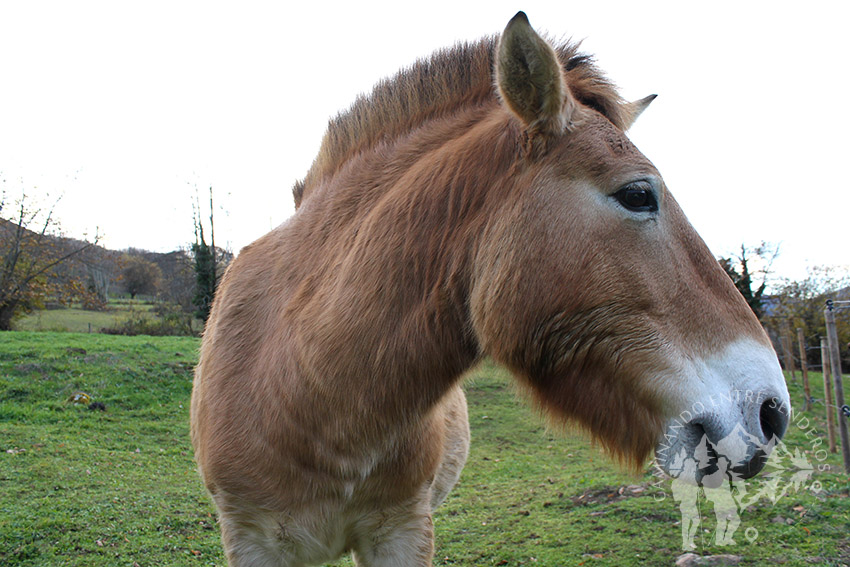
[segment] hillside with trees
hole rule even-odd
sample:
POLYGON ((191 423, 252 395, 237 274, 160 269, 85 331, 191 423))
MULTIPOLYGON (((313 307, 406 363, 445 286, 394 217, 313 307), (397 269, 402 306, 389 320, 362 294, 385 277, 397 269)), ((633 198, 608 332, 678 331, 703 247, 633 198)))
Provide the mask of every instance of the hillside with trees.
POLYGON ((202 294, 210 298, 220 276, 234 256, 228 251, 208 246, 203 242, 167 253, 158 253, 132 248, 120 251, 107 249, 99 245, 97 235, 89 240, 64 237, 52 208, 36 207, 24 196, 13 204, 0 197, 0 330, 11 330, 16 322, 29 314, 43 310, 75 309, 96 312, 117 311, 116 304, 127 298, 122 309, 130 314, 112 328, 94 329, 125 334, 198 334, 202 328, 204 319, 198 320, 198 281, 206 282, 202 294), (198 249, 205 254, 199 259, 198 249))

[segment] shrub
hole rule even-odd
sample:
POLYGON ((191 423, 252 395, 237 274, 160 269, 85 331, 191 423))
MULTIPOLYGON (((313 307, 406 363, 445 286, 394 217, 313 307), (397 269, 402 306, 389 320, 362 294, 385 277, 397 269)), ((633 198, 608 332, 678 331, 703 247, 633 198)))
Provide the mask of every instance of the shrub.
POLYGON ((185 324, 177 317, 169 316, 158 318, 154 318, 142 313, 131 313, 126 319, 111 327, 102 328, 101 332, 107 334, 133 336, 139 335, 162 336, 184 336, 192 334, 187 332, 185 324))

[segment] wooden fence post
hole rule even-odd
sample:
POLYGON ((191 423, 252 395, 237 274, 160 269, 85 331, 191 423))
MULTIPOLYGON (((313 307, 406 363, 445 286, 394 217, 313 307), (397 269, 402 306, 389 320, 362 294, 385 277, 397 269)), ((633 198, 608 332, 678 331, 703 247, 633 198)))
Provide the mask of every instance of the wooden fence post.
POLYGON ((827 431, 829 451, 832 453, 837 453, 836 442, 836 436, 834 416, 834 406, 832 387, 832 382, 830 376, 830 355, 826 338, 821 338, 821 352, 822 366, 824 385, 824 401, 826 408, 827 431))
POLYGON ((781 340, 783 351, 783 356, 785 364, 785 370, 790 371, 792 379, 796 381, 795 366, 794 360, 791 347, 790 328, 787 322, 783 326, 781 340))
POLYGON ((837 411, 838 426, 840 435, 845 472, 850 475, 850 442, 848 438, 847 419, 843 415, 842 409, 845 404, 844 400, 843 385, 841 370, 840 349, 838 340, 832 301, 828 300, 824 315, 830 354, 831 367, 835 393, 835 403, 837 411))
POLYGON ((804 410, 807 411, 811 409, 811 395, 808 376, 808 369, 806 348, 804 334, 802 328, 797 328, 797 339, 800 356, 800 367, 803 381, 805 396, 805 403, 804 410))

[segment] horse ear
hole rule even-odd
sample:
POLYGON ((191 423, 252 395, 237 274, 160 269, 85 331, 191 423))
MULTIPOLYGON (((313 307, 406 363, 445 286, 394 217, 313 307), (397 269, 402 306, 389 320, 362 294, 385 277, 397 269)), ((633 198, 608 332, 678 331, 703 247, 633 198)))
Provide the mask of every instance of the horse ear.
POLYGON ((634 124, 637 119, 643 112, 657 97, 657 95, 653 94, 642 99, 624 104, 623 107, 625 111, 625 115, 626 121, 623 130, 628 130, 634 124))
POLYGON ((561 65, 553 48, 532 29, 525 13, 519 12, 508 23, 499 41, 497 52, 495 78, 501 98, 511 111, 524 122, 530 135, 535 133, 558 134, 565 130, 576 105, 569 91, 561 65))

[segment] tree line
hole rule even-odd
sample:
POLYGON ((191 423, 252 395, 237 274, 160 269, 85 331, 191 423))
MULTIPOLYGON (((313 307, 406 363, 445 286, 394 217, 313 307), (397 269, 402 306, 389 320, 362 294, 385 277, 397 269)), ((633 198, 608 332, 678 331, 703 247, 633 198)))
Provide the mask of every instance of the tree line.
POLYGON ((183 334, 195 334, 198 329, 197 321, 203 322, 207 318, 218 279, 233 256, 230 252, 215 247, 214 242, 207 243, 199 216, 195 215, 195 241, 191 246, 166 253, 158 253, 132 248, 122 251, 108 250, 98 244, 98 234, 89 239, 77 239, 65 237, 54 214, 55 203, 48 207, 38 207, 25 195, 13 202, 3 192, 0 196, 0 330, 10 330, 15 320, 34 310, 79 305, 88 310, 106 310, 111 297, 120 292, 128 294, 132 300, 141 295, 156 300, 155 312, 183 334))

